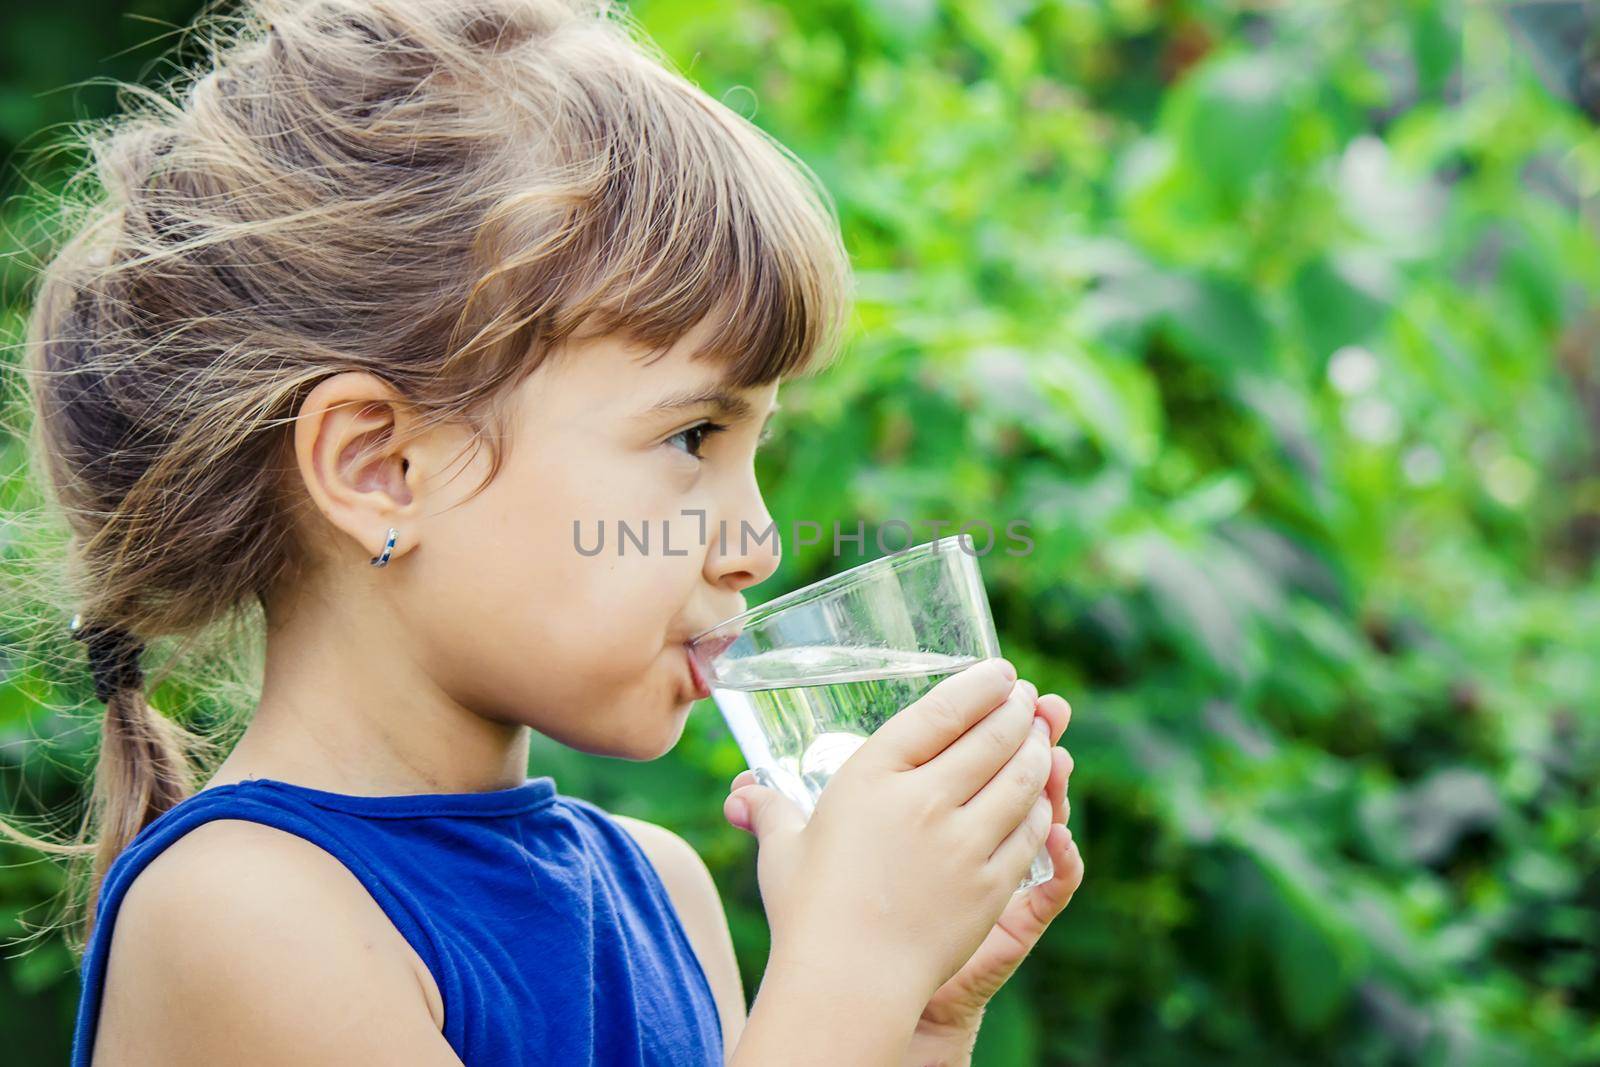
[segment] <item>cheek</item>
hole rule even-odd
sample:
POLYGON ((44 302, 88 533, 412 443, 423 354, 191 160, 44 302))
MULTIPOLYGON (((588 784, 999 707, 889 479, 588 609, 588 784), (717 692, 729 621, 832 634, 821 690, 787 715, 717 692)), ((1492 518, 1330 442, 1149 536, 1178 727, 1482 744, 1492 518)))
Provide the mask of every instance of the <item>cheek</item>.
POLYGON ((677 691, 684 668, 681 650, 669 644, 687 599, 680 586, 646 570, 660 560, 635 558, 573 560, 564 555, 509 568, 497 562, 464 570, 443 604, 435 601, 422 609, 429 631, 424 647, 431 674, 461 702, 494 719, 527 723, 562 742, 589 750, 677 691), (450 625, 451 617, 468 621, 450 625))
POLYGON ((443 629, 450 654, 499 661, 490 671, 535 675, 545 683, 567 676, 597 687, 628 685, 641 671, 658 669, 701 574, 703 551, 693 543, 699 533, 693 520, 672 523, 672 555, 667 555, 659 520, 643 523, 621 507, 541 509, 520 498, 504 502, 485 499, 482 514, 461 516, 464 535, 459 543, 433 554, 425 585, 444 594, 427 598, 429 610, 443 629), (648 537, 648 551, 628 540, 619 554, 618 520, 626 521, 638 537, 648 537), (477 632, 477 654, 454 639, 477 632))
MULTIPOLYGON (((667 645, 700 578, 705 548, 697 546, 698 520, 682 518, 660 502, 661 488, 619 484, 617 477, 582 486, 559 474, 504 470, 497 483, 457 508, 427 549, 427 569, 419 584, 430 591, 420 609, 434 633, 435 659, 465 687, 495 690, 473 694, 485 706, 526 701, 531 693, 554 708, 628 696, 662 686, 665 674, 680 669, 667 645), (649 540, 647 553, 630 540, 619 556, 618 520, 649 540), (662 515, 671 516, 673 555, 664 554, 662 515), (642 506, 659 508, 656 514, 643 513, 642 506), (603 548, 594 552, 603 531, 603 548)), ((684 506, 674 494, 672 509, 684 506)))

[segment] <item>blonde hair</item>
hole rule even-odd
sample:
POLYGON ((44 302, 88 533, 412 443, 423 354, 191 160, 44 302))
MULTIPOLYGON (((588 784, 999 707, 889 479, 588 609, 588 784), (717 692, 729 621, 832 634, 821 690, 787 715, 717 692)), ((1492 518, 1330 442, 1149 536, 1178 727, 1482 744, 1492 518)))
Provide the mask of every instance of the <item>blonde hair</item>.
MULTIPOLYGON (((136 93, 125 115, 88 133, 93 194, 81 224, 44 271, 28 326, 27 357, 37 466, 70 525, 71 595, 84 618, 142 639, 198 633, 309 569, 286 486, 288 431, 302 398, 323 377, 353 369, 380 375, 432 420, 463 420, 480 431, 502 417, 494 403, 575 333, 614 333, 663 350, 708 316, 717 316, 704 357, 722 362, 735 385, 756 385, 816 369, 837 354, 849 313, 851 276, 832 201, 811 170, 768 135, 682 78, 628 17, 601 0, 263 0, 209 38, 209 60, 168 90, 136 93)), ((141 682, 124 674, 109 686, 92 803, 76 842, 55 843, 7 828, 15 839, 87 860, 79 948, 94 922, 93 901, 106 868, 144 826, 192 792, 203 739, 149 706, 141 682)))

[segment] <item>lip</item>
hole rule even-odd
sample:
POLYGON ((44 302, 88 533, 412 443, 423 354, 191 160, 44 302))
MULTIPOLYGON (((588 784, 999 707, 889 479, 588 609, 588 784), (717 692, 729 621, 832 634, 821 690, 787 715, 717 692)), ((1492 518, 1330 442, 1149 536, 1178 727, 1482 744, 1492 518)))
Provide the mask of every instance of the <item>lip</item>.
POLYGON ((699 700, 711 697, 711 689, 701 670, 695 651, 685 641, 683 647, 693 690, 693 699, 699 700))
POLYGON ((709 636, 696 640, 692 639, 685 644, 691 649, 691 657, 697 660, 698 665, 710 664, 740 637, 738 630, 730 633, 724 633, 713 637, 709 636))

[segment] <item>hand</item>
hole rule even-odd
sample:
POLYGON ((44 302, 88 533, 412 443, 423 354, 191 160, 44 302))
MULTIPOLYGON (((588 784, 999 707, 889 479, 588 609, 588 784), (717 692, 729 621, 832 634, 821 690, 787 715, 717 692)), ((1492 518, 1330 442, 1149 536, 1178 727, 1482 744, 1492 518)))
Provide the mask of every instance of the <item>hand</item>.
MULTIPOLYGON (((1052 770, 1046 788, 1052 807, 1054 824, 1046 841, 1055 871, 1053 879, 1014 896, 974 955, 934 994, 920 1018, 905 1060, 907 1067, 956 1067, 968 1063, 986 1004, 1011 977, 1057 915, 1067 906, 1084 877, 1084 862, 1066 825, 1071 810, 1066 788, 1074 762, 1065 748, 1052 748, 1052 770)), ((1036 710, 1048 720, 1051 743, 1060 740, 1070 720, 1071 708, 1065 700, 1054 693, 1040 697, 1036 710)))
POLYGON ((975 953, 1007 907, 1031 857, 1044 845, 1052 819, 1047 787, 1052 768, 1048 716, 1039 713, 1041 729, 1033 732, 1038 690, 993 659, 948 677, 873 733, 833 776, 808 820, 786 797, 741 775, 723 809, 728 821, 758 837, 758 879, 773 938, 773 959, 826 981, 866 992, 888 1004, 887 1015, 904 1011, 905 1041, 932 996, 975 953))

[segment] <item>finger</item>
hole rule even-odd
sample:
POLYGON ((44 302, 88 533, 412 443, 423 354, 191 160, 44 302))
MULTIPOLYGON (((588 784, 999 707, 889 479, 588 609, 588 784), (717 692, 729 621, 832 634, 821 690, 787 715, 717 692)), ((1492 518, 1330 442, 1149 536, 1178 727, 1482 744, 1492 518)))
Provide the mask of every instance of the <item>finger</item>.
POLYGON ((1065 825, 1070 811, 1070 805, 1067 799, 1067 787, 1070 765, 1070 757, 1064 748, 1052 747, 1050 751, 1052 762, 1050 774, 1045 791, 1051 802, 1053 814, 1053 821, 1065 825))
POLYGON ((1085 873, 1085 864, 1075 838, 1070 829, 1064 826, 1053 826, 1046 841, 1055 871, 1053 878, 1033 888, 1040 896, 1040 913, 1052 918, 1064 909, 1082 883, 1085 873))
POLYGON ((1030 724, 1038 717, 1033 713, 1038 691, 1029 681, 1018 680, 1006 700, 925 765, 926 772, 933 778, 939 795, 950 798, 953 804, 963 804, 978 792, 1016 752, 1028 736, 1030 724))
POLYGON ((871 759, 883 759, 897 771, 920 766, 937 755, 975 723, 1001 704, 1012 689, 1016 678, 1015 668, 1004 658, 992 658, 972 665, 942 680, 916 701, 893 715, 869 737, 861 752, 872 752, 871 759))
POLYGON ((748 832, 752 832, 751 811, 747 800, 730 794, 724 801, 723 814, 728 823, 738 829, 748 832))
POLYGON ((1039 794, 1018 824, 1004 836, 987 860, 997 877, 1005 879, 1009 885, 1012 879, 1021 882, 1035 856, 1046 841, 1051 827, 1051 812, 1048 800, 1039 794))
POLYGON ((1051 879, 1012 897, 996 926, 1006 935, 1005 941, 1023 954, 1037 942, 1051 922, 1063 911, 1081 885, 1084 875, 1084 863, 1073 836, 1068 828, 1053 825, 1047 835, 1045 846, 1051 858, 1054 873, 1051 879))
POLYGON ((1082 883, 1085 871, 1083 859, 1070 829, 1054 824, 1049 830, 1045 845, 1051 858, 1054 874, 1052 878, 1020 895, 1026 902, 1024 909, 1026 919, 1011 930, 1018 939, 1028 938, 1030 943, 1037 940, 1047 926, 1064 910, 1082 883))
POLYGON ((750 785, 742 788, 725 799, 724 814, 731 824, 756 836, 763 849, 775 842, 786 842, 796 836, 806 823, 807 816, 794 801, 776 789, 763 785, 750 785))
POLYGON ((1070 722, 1072 711, 1070 704, 1058 694, 1048 693, 1039 697, 1037 710, 1050 724, 1049 737, 1053 744, 1060 740, 1070 722))
POLYGON ((1051 748, 1045 738, 1042 720, 1035 719, 1030 726, 1027 737, 1016 751, 988 782, 958 809, 957 816, 967 821, 967 830, 981 840, 994 840, 1017 826, 1027 815, 1031 806, 1036 800, 1046 805, 1046 811, 1051 814, 1045 790, 1052 766, 1051 748))
POLYGON ((747 786, 755 786, 760 784, 752 769, 747 769, 740 772, 730 784, 729 795, 725 797, 723 811, 725 819, 736 828, 753 833, 752 818, 752 808, 747 798, 735 796, 738 791, 747 786))

